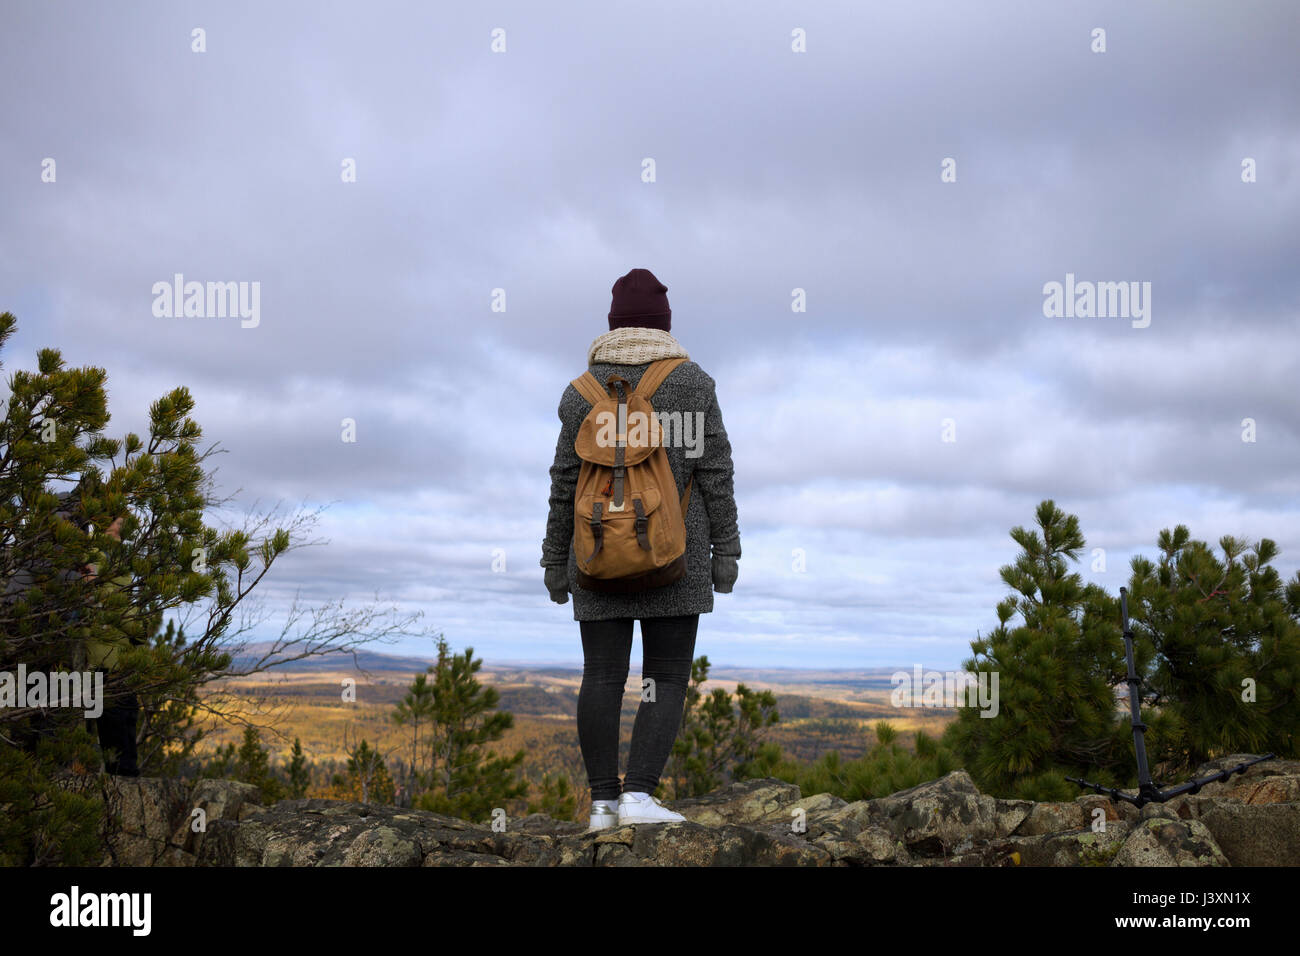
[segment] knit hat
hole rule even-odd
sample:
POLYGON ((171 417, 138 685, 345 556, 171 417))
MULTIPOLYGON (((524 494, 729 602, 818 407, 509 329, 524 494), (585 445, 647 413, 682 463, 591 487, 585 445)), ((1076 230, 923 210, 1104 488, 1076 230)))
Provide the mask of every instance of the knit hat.
POLYGON ((634 268, 615 282, 612 288, 612 303, 608 318, 610 330, 627 327, 653 328, 668 332, 671 324, 671 311, 666 294, 668 288, 647 269, 634 268))

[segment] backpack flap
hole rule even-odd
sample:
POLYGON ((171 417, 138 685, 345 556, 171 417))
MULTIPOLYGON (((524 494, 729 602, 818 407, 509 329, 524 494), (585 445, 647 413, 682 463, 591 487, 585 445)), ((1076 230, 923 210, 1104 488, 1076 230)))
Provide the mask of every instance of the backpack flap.
POLYGON ((618 464, 621 443, 623 466, 639 465, 662 443, 662 429, 650 403, 638 393, 624 391, 627 398, 624 408, 623 433, 619 431, 619 402, 617 398, 606 396, 595 403, 581 424, 574 445, 575 452, 582 460, 612 468, 618 464))

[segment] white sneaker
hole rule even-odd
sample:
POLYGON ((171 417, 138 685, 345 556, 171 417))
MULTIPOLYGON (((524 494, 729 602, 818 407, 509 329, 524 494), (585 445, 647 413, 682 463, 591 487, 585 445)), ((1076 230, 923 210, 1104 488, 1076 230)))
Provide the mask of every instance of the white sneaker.
POLYGON ((613 800, 599 800, 592 802, 588 832, 619 826, 618 802, 613 800))
POLYGON ((655 797, 643 792, 625 792, 620 796, 618 804, 618 824, 645 824, 685 822, 685 817, 666 808, 655 797))

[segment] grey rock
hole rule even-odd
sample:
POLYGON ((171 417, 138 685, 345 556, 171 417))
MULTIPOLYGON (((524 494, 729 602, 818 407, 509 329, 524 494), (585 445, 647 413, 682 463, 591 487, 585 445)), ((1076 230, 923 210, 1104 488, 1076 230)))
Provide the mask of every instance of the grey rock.
POLYGON ((734 783, 704 796, 673 801, 670 808, 686 817, 688 821, 713 826, 725 824, 742 824, 755 823, 778 814, 802 800, 798 785, 775 779, 765 778, 734 783))
POLYGON ((188 859, 175 851, 188 852, 188 848, 175 841, 174 837, 182 821, 187 818, 187 798, 189 787, 182 781, 155 778, 107 776, 104 792, 106 864, 125 866, 185 865, 188 859))
POLYGON ((997 801, 993 797, 981 794, 965 771, 955 771, 941 778, 870 802, 869 817, 872 824, 886 829, 905 844, 911 853, 929 856, 948 856, 967 850, 974 842, 994 839, 997 831, 997 801))
POLYGON ((838 864, 863 866, 880 865, 901 865, 911 862, 911 857, 903 842, 895 837, 889 830, 875 826, 868 826, 859 830, 851 836, 826 832, 811 841, 813 845, 829 854, 832 860, 838 864))
POLYGON ((1068 832, 1017 838, 1015 850, 1020 856, 1019 865, 1038 867, 1105 866, 1113 860, 1133 826, 1125 820, 1106 821, 1105 831, 1094 831, 1091 826, 1068 832))
POLYGON ((1154 815, 1144 819, 1132 828, 1110 866, 1194 867, 1230 865, 1211 832, 1202 822, 1154 815))
POLYGON ((218 779, 203 779, 194 784, 186 801, 188 808, 178 829, 172 836, 172 842, 196 858, 201 852, 202 844, 206 837, 207 827, 217 820, 236 821, 249 815, 261 802, 260 790, 255 786, 237 781, 218 779), (197 810, 203 811, 202 817, 195 815, 197 810))
POLYGON ((1086 825, 1091 826, 1096 809, 1101 809, 1108 824, 1115 821, 1124 820, 1130 822, 1136 822, 1140 817, 1140 811, 1130 803, 1119 801, 1111 801, 1109 797, 1098 794, 1087 794, 1076 798, 1075 803, 1081 807, 1086 825))
POLYGON ((1300 808, 1292 762, 1282 761, 1162 804, 1137 808, 1094 794, 1058 804, 996 798, 980 793, 964 770, 882 798, 849 802, 827 793, 802 796, 795 785, 773 779, 741 781, 704 796, 668 804, 688 818, 684 823, 626 826, 588 833, 585 822, 559 822, 539 813, 504 821, 504 829, 420 810, 317 799, 289 800, 262 807, 255 787, 230 781, 204 780, 194 784, 146 778, 107 778, 106 864, 161 866, 959 866, 1300 866, 1300 808), (206 812, 206 831, 193 829, 194 809, 206 812), (1096 810, 1101 810, 1104 830, 1092 830, 1096 810))
POLYGON ((633 827, 635 835, 629 851, 645 865, 668 866, 823 866, 834 862, 830 854, 795 835, 767 828, 749 827, 729 824, 717 827, 688 823, 633 827))
POLYGON ((1084 827, 1090 822, 1085 819, 1083 808, 1076 802, 1067 803, 1035 803, 1024 822, 1014 831, 1017 835, 1034 836, 1076 830, 1084 827))
POLYGON ((995 834, 998 838, 1009 836, 1014 833, 1029 816, 1035 805, 1033 801, 1010 799, 997 799, 995 805, 995 834))
POLYGON ((1173 807, 1166 803, 1153 803, 1143 806, 1140 810, 1140 819, 1144 821, 1157 818, 1168 819, 1179 819, 1179 815, 1173 807))
POLYGON ((1211 833, 1232 866, 1300 866, 1300 803, 1295 802, 1251 805, 1220 798, 1211 798, 1208 806, 1202 809, 1199 820, 1211 833))

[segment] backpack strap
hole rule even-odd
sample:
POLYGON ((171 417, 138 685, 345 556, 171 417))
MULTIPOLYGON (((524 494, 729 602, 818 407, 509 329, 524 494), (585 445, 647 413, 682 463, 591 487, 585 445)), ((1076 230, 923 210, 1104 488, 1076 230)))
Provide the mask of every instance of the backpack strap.
MULTIPOLYGON (((652 363, 642 375, 634 391, 646 399, 650 399, 670 373, 687 359, 679 358, 657 360, 652 363)), ((693 477, 688 481, 680 501, 680 508, 683 519, 688 511, 693 481, 693 477)))
POLYGON ((606 390, 600 383, 598 379, 588 371, 571 382, 577 391, 593 406, 608 397, 606 390))
POLYGON ((658 388, 670 373, 687 359, 681 358, 672 358, 653 361, 642 375, 634 391, 646 399, 650 399, 658 388))

